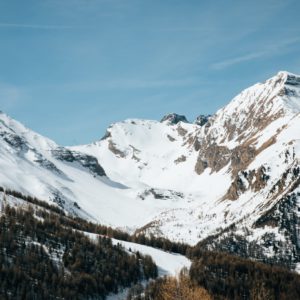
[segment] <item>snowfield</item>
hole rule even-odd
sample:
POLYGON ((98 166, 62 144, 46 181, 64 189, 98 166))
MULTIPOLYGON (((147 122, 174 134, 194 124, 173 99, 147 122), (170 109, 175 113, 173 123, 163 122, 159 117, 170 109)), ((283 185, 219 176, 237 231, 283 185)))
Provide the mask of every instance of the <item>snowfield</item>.
MULTIPOLYGON (((258 245, 263 237, 253 231, 261 232, 261 228, 254 228, 253 224, 276 205, 296 191, 299 176, 298 171, 300 155, 300 76, 285 72, 280 72, 263 83, 258 83, 241 92, 226 106, 207 118, 202 125, 187 123, 183 117, 171 122, 168 118, 161 122, 149 120, 132 119, 112 124, 102 139, 91 144, 71 147, 61 147, 54 142, 28 129, 2 112, 0 116, 0 185, 57 204, 69 212, 86 219, 125 230, 131 233, 137 230, 193 245, 211 235, 219 233, 233 225, 248 228, 257 239, 258 245)), ((266 233, 283 230, 278 225, 271 231, 266 225, 266 233)))
MULTIPOLYGON (((130 253, 140 252, 143 255, 150 255, 158 268, 158 275, 161 276, 167 275, 174 276, 178 275, 182 268, 186 268, 189 269, 191 265, 191 261, 186 257, 182 255, 174 253, 168 252, 155 248, 148 246, 130 242, 120 240, 112 238, 112 243, 115 245, 119 244, 123 247, 130 253)), ((83 233, 93 240, 96 240, 99 235, 87 232, 83 233)))
POLYGON ((112 239, 114 245, 121 244, 126 250, 134 252, 140 251, 139 252, 144 255, 150 255, 155 263, 158 267, 159 276, 169 275, 173 276, 177 276, 183 267, 190 269, 191 261, 184 256, 179 254, 162 251, 162 250, 147 246, 134 243, 128 242, 112 239))

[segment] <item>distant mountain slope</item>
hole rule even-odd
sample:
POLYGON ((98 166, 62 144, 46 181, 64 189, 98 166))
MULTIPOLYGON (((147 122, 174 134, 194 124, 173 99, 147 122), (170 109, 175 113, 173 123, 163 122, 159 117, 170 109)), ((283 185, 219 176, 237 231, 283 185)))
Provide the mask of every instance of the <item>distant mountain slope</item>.
POLYGON ((147 201, 142 201, 138 195, 145 192, 144 188, 134 190, 109 179, 97 159, 93 156, 59 146, 54 142, 26 128, 20 123, 1 113, 0 118, 0 165, 1 169, 0 182, 2 186, 52 202, 56 203, 71 213, 89 219, 109 225, 136 228, 145 224, 146 216, 150 216, 169 207, 171 202, 176 200, 170 199, 167 203, 163 202, 153 205, 147 201), (145 211, 147 215, 140 215, 138 211, 145 211), (136 212, 134 219, 132 216, 132 212, 136 212))
POLYGON ((5 115, 1 113, 0 154, 0 166, 3 171, 0 176, 0 184, 20 190, 57 203, 70 212, 103 223, 151 234, 162 235, 174 240, 195 244, 202 240, 204 247, 211 249, 218 248, 263 260, 287 265, 291 268, 298 269, 300 260, 299 226, 300 168, 300 76, 285 72, 280 72, 263 83, 256 84, 240 93, 226 106, 211 116, 200 115, 194 123, 188 123, 184 116, 173 114, 166 115, 161 122, 156 121, 133 119, 111 125, 102 140, 86 145, 65 148, 28 130, 5 115))
POLYGON ((233 241, 238 235, 245 235, 244 227, 248 233, 243 242, 261 245, 259 253, 251 250, 239 250, 246 256, 253 256, 266 261, 272 261, 274 256, 278 254, 275 261, 298 267, 298 211, 300 139, 300 77, 287 72, 280 72, 263 83, 256 84, 240 93, 226 106, 218 111, 215 115, 207 117, 201 125, 187 123, 184 117, 171 114, 163 118, 161 122, 141 120, 130 120, 112 125, 102 140, 89 145, 76 147, 74 149, 95 156, 111 178, 134 188, 145 184, 153 189, 175 191, 185 195, 179 205, 161 213, 141 229, 145 232, 165 235, 171 238, 195 243, 216 233, 221 243, 206 244, 208 248, 229 250, 233 243, 228 241, 227 235, 234 232, 228 228, 235 225, 233 241), (276 212, 288 199, 294 199, 290 205, 294 216, 287 226, 288 213, 276 212), (261 222, 265 218, 278 221, 261 222), (276 213, 276 217, 268 216, 276 213), (278 250, 287 255, 279 254, 278 250))

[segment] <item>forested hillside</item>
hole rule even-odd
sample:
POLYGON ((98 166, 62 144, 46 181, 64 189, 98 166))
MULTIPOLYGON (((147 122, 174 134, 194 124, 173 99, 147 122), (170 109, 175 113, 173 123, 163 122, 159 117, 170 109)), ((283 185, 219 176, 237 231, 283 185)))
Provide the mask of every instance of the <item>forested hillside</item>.
POLYGON ((1 197, 0 232, 0 299, 104 299, 108 294, 117 292, 124 287, 131 287, 128 294, 128 299, 162 300, 229 299, 300 299, 300 276, 288 270, 223 253, 205 251, 199 244, 194 247, 172 242, 166 239, 136 233, 132 235, 115 229, 68 215, 58 207, 32 197, 23 195, 15 191, 5 190, 0 187, 1 197), (167 251, 183 253, 193 261, 191 269, 181 273, 179 277, 167 277, 151 280, 145 288, 140 284, 141 280, 155 279, 158 274, 157 268, 150 256, 144 256, 140 253, 128 253, 119 245, 113 245, 110 237, 163 249, 167 251), (86 233, 92 233, 100 235, 95 241, 86 233))
POLYGON ((153 278, 157 277, 157 268, 150 257, 145 257, 140 254, 129 254, 119 245, 114 246, 110 238, 100 237, 96 242, 91 240, 83 233, 64 223, 67 219, 60 214, 31 205, 15 208, 8 205, 3 201, 0 222, 0 293, 1 299, 104 299, 108 293, 117 292, 119 288, 129 286, 143 279, 153 278))
POLYGON ((279 300, 300 299, 300 276, 297 274, 286 269, 261 263, 231 255, 223 253, 211 252, 203 252, 195 257, 190 270, 190 277, 192 281, 207 289, 214 299, 228 299, 237 300, 241 299, 262 300, 279 300))

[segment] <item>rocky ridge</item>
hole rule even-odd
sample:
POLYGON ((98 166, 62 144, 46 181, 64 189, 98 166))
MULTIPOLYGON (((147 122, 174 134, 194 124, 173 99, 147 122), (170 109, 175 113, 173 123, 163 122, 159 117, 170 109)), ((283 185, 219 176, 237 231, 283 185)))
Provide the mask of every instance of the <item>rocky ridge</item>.
POLYGON ((300 166, 300 76, 285 72, 280 72, 263 83, 259 83, 241 92, 226 106, 211 116, 200 115, 194 123, 188 123, 185 117, 177 114, 169 114, 160 121, 132 119, 110 125, 103 139, 90 144, 73 147, 60 147, 53 142, 30 131, 5 115, 1 114, 0 151, 0 167, 7 172, 0 177, 2 186, 12 187, 56 203, 70 212, 110 225, 128 230, 166 236, 171 239, 196 244, 200 241, 201 248, 217 249, 287 266, 292 269, 300 270, 299 234, 300 166))

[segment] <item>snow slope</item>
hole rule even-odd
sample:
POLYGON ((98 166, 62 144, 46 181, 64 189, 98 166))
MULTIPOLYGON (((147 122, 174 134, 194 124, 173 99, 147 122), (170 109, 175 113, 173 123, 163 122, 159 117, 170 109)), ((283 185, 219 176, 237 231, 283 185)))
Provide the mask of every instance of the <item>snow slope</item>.
MULTIPOLYGON (((288 249, 288 245, 293 245, 293 259, 299 260, 295 239, 283 232, 293 232, 293 227, 282 228, 288 215, 282 213, 280 205, 289 199, 297 199, 289 204, 295 216, 293 223, 297 225, 299 173, 300 142, 300 76, 285 72, 280 72, 263 83, 259 83, 241 92, 226 106, 211 116, 200 116, 195 124, 188 123, 184 117, 174 114, 167 115, 161 122, 148 120, 131 119, 111 125, 102 139, 91 144, 64 148, 24 127, 4 114, 0 114, 0 165, 1 169, 0 184, 7 188, 15 189, 58 204, 70 212, 95 221, 131 231, 137 230, 149 234, 162 235, 174 240, 194 244, 213 235, 219 235, 236 225, 235 235, 245 228, 253 235, 246 242, 260 244, 265 240, 273 241, 270 236, 284 236, 285 244, 278 245, 279 249, 288 249), (263 218, 273 219, 260 227, 256 223, 263 218)), ((275 256, 273 248, 268 252, 275 256)))
MULTIPOLYGON (((177 254, 167 252, 151 247, 129 242, 121 241, 116 239, 112 239, 114 245, 120 244, 127 250, 131 252, 139 252, 143 255, 150 255, 158 268, 158 275, 159 277, 167 275, 170 276, 177 276, 182 269, 185 268, 189 269, 191 265, 191 261, 184 256, 177 254)), ((121 291, 117 294, 112 294, 107 297, 108 300, 122 300, 126 299, 128 289, 124 289, 126 290, 121 291)))
MULTIPOLYGON (((106 176, 100 176, 80 164, 80 160, 84 159, 87 154, 81 153, 73 149, 65 149, 54 142, 33 132, 1 112, 0 118, 1 122, 0 133, 0 166, 4 171, 0 173, 0 183, 3 187, 19 191, 23 193, 32 195, 44 200, 56 203, 72 213, 105 224, 124 228, 130 231, 139 228, 152 221, 159 214, 170 209, 180 209, 184 207, 192 207, 196 197, 188 192, 184 192, 184 185, 181 189, 157 188, 153 189, 151 185, 142 182, 134 181, 130 184, 129 180, 122 180, 109 171, 116 166, 112 163, 106 176), (71 158, 65 155, 64 151, 70 151, 71 158), (76 155, 81 157, 71 157, 76 155)), ((160 131, 166 126, 166 134, 170 131, 168 126, 154 121, 154 136, 149 137, 153 127, 148 124, 152 121, 145 121, 149 130, 149 136, 145 139, 139 142, 141 146, 147 139, 148 153, 154 152, 154 156, 159 156, 159 148, 150 145, 158 143, 160 131)), ((157 168, 151 171, 147 176, 155 178, 160 169, 159 163, 163 163, 164 157, 173 151, 176 158, 176 149, 171 150, 170 144, 165 153, 160 156, 157 168)), ((124 165, 124 172, 131 167, 124 165)), ((209 180, 203 177, 198 182, 209 180)), ((135 127, 141 132, 145 128, 135 127)), ((167 147, 168 141, 162 146, 167 147)), ((187 166, 183 172, 188 172, 187 166)), ((195 173, 194 179, 198 179, 195 173)), ((165 183, 169 182, 165 177, 165 183)))
POLYGON ((142 255, 150 255, 154 261, 157 266, 158 266, 159 276, 167 275, 176 276, 178 275, 182 268, 186 267, 188 269, 190 268, 191 262, 189 259, 182 255, 163 251, 155 248, 134 243, 128 242, 112 239, 114 244, 120 244, 126 249, 135 252, 139 251, 142 255))
MULTIPOLYGON (((140 252, 143 255, 150 255, 158 268, 158 275, 161 276, 168 275, 173 276, 177 276, 182 269, 185 268, 189 269, 191 262, 188 258, 182 255, 174 253, 163 251, 163 250, 144 245, 139 244, 131 242, 124 241, 112 238, 112 243, 115 245, 119 244, 123 247, 130 253, 140 252)), ((87 232, 83 233, 93 240, 96 240, 99 235, 87 232)))
MULTIPOLYGON (((200 177, 193 171, 197 158, 197 152, 192 148, 185 145, 187 141, 187 136, 192 135, 200 128, 196 125, 181 122, 173 126, 155 121, 145 120, 134 120, 130 119, 123 122, 112 125, 108 130, 109 137, 93 144, 84 146, 72 147, 71 149, 80 151, 97 157, 105 169, 109 177, 128 186, 135 187, 152 187, 160 189, 167 189, 174 190, 185 193, 188 192, 199 192, 199 186, 218 180, 218 174, 204 178, 200 177), (190 176, 181 176, 186 173, 190 176)), ((223 184, 218 191, 214 190, 206 191, 214 197, 221 195, 226 184, 226 175, 223 173, 222 180, 223 184)))
POLYGON ((44 200, 56 203, 70 212, 95 221, 114 226, 131 227, 142 226, 147 219, 168 207, 173 203, 176 207, 176 199, 152 203, 150 195, 143 201, 138 197, 138 193, 143 193, 143 188, 134 190, 111 180, 106 175, 100 176, 91 170, 90 166, 84 167, 82 161, 91 159, 89 156, 65 149, 59 146, 52 141, 33 132, 1 112, 0 117, 0 164, 2 172, 0 174, 0 183, 3 187, 19 191, 23 193, 32 195, 44 200), (141 215, 139 211, 145 211, 146 215, 141 215), (70 151, 66 155, 64 151, 70 151))
MULTIPOLYGON (((181 122, 182 116, 169 115, 177 122, 170 122, 168 117, 162 122, 134 119, 114 124, 108 129, 103 139, 92 144, 74 147, 72 149, 95 156, 103 167, 110 178, 134 189, 145 188, 158 190, 162 195, 165 190, 182 193, 183 197, 170 207, 158 213, 156 217, 142 229, 146 232, 161 234, 173 239, 193 244, 200 240, 218 232, 235 223, 247 218, 249 226, 261 215, 276 203, 289 190, 283 189, 276 197, 270 194, 270 190, 293 164, 297 164, 299 132, 300 92, 300 77, 287 72, 280 72, 263 83, 259 83, 241 92, 229 104, 207 119, 203 126, 181 122), (295 156, 286 159, 287 151, 295 156), (241 173, 249 174, 249 179, 245 178, 241 173), (269 178, 263 183, 262 177, 269 178)), ((153 199, 154 204, 160 199, 153 199)))

